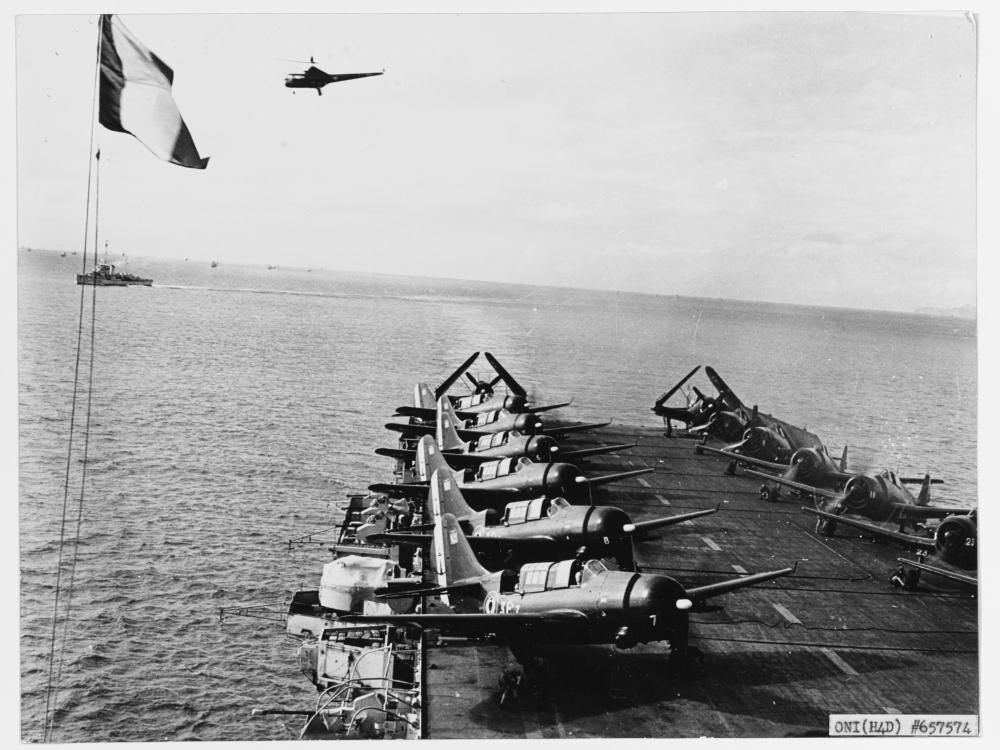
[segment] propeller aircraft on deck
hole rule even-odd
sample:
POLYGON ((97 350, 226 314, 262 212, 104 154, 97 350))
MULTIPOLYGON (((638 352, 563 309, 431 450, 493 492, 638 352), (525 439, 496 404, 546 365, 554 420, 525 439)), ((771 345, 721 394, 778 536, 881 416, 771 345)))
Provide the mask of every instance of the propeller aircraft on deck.
POLYGON ((683 378, 657 400, 651 410, 663 418, 668 437, 672 432, 672 421, 678 421, 684 424, 687 429, 707 425, 716 412, 723 411, 729 411, 734 412, 742 406, 739 402, 728 402, 725 396, 721 394, 717 397, 707 396, 695 386, 691 387, 696 396, 693 400, 686 392, 687 402, 685 407, 667 407, 665 403, 691 379, 702 366, 698 365, 694 368, 683 378))
POLYGON ((709 598, 793 573, 793 566, 688 589, 669 576, 610 570, 598 560, 573 559, 525 564, 518 570, 489 571, 479 563, 455 515, 442 512, 441 501, 450 474, 437 470, 431 478, 437 489, 430 497, 435 525, 431 553, 437 585, 419 592, 425 596, 440 596, 441 606, 434 612, 370 616, 346 615, 343 622, 399 622, 440 629, 444 633, 469 636, 497 634, 522 664, 530 664, 539 644, 612 644, 623 649, 654 641, 668 641, 672 657, 683 665, 688 657, 688 612, 709 598))
MULTIPOLYGON (((519 459, 509 458, 482 463, 477 468, 449 470, 464 496, 475 505, 499 509, 512 500, 533 498, 542 496, 567 498, 580 502, 589 502, 594 487, 653 472, 652 467, 591 477, 587 477, 574 465, 561 462, 536 463, 524 457, 519 459)), ((431 472, 428 468, 427 446, 434 443, 420 441, 416 451, 416 473, 419 483, 379 483, 368 486, 371 491, 398 498, 424 498, 428 496, 431 472)))
POLYGON ((955 509, 938 523, 931 534, 922 535, 905 533, 860 520, 813 508, 801 509, 831 524, 842 524, 859 530, 879 540, 894 542, 917 552, 918 560, 898 558, 901 568, 891 579, 891 583, 910 589, 917 588, 923 571, 966 586, 978 586, 978 558, 977 549, 978 527, 976 510, 960 511, 955 509))
MULTIPOLYGON (((512 559, 521 562, 579 557, 614 558, 622 569, 634 568, 633 540, 647 535, 660 528, 677 524, 716 512, 718 508, 697 511, 634 523, 625 512, 615 507, 571 505, 562 497, 523 500, 507 504, 500 514, 490 510, 474 510, 466 501, 450 474, 445 455, 429 436, 424 436, 419 446, 432 477, 437 473, 442 481, 430 483, 431 504, 439 503, 443 513, 450 513, 459 521, 478 555, 488 560, 512 559)), ((369 537, 368 542, 400 542, 430 543, 430 534, 411 528, 369 537)))
MULTIPOLYGON (((470 435, 469 431, 460 432, 456 427, 460 422, 449 400, 443 396, 438 399, 435 438, 452 468, 468 468, 489 461, 510 457, 515 458, 526 457, 535 462, 545 462, 554 460, 558 454, 559 459, 573 460, 590 456, 604 454, 635 447, 636 443, 611 445, 566 451, 562 449, 551 435, 525 435, 516 430, 486 434, 470 441, 464 440, 462 435, 470 435)), ((376 454, 408 461, 415 461, 415 449, 403 448, 378 448, 376 454)))
POLYGON ((433 391, 424 383, 418 383, 414 388, 414 406, 398 406, 395 414, 431 422, 435 417, 436 402, 464 373, 474 388, 472 393, 465 396, 448 396, 459 417, 464 420, 471 420, 484 413, 503 411, 518 414, 533 414, 570 405, 571 401, 549 405, 532 405, 529 401, 528 393, 488 351, 484 354, 498 375, 490 381, 481 380, 466 372, 478 356, 476 351, 452 376, 433 391), (502 380, 507 386, 509 395, 495 393, 494 387, 502 380))
POLYGON ((878 521, 886 521, 893 517, 939 517, 955 509, 933 507, 929 505, 929 484, 942 484, 944 480, 925 477, 900 477, 891 470, 870 474, 847 471, 847 446, 836 464, 825 447, 798 449, 787 466, 744 456, 737 457, 733 463, 744 468, 741 473, 763 479, 767 482, 760 488, 761 499, 774 502, 780 498, 782 487, 787 487, 800 497, 831 503, 878 521), (906 485, 928 485, 915 497, 906 489, 906 485))
POLYGON ((699 370, 699 366, 691 370, 688 374, 657 400, 652 410, 663 418, 670 433, 672 420, 685 423, 689 434, 711 435, 722 440, 739 442, 722 449, 700 446, 696 449, 699 453, 704 451, 728 454, 748 455, 776 462, 787 463, 799 448, 818 448, 823 444, 817 435, 767 414, 761 413, 756 405, 748 409, 712 367, 706 366, 704 371, 719 395, 708 397, 695 387, 696 399, 688 403, 687 407, 667 407, 666 402, 699 370))
POLYGON ((836 528, 836 519, 847 513, 881 523, 896 522, 902 532, 907 525, 915 525, 928 519, 945 517, 956 513, 967 514, 970 510, 929 504, 931 484, 941 484, 943 480, 931 478, 929 474, 922 477, 899 477, 894 471, 886 470, 873 474, 846 471, 847 447, 836 464, 825 449, 799 449, 788 466, 741 456, 737 463, 745 467, 742 473, 766 480, 759 490, 763 500, 776 501, 780 496, 780 487, 787 487, 800 497, 813 500, 818 508, 825 512, 817 524, 817 530, 832 536, 836 528), (906 486, 917 484, 922 487, 915 497, 906 486))

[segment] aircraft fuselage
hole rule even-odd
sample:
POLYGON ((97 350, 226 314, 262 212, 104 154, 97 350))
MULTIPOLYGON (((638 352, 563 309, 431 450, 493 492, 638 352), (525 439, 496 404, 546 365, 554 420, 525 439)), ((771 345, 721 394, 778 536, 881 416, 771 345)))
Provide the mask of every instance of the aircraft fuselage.
POLYGON ((540 506, 548 501, 537 499, 507 506, 503 520, 496 525, 481 525, 473 529, 471 537, 475 549, 474 539, 483 538, 512 543, 509 548, 513 558, 522 561, 527 558, 518 557, 517 542, 526 540, 535 544, 529 545, 550 560, 576 556, 599 558, 614 558, 621 568, 631 567, 633 562, 632 538, 623 529, 630 521, 629 515, 617 508, 606 506, 564 505, 551 515, 533 514, 532 503, 540 506))
POLYGON ((569 611, 581 613, 583 617, 572 620, 525 625, 523 636, 507 640, 552 644, 612 643, 622 649, 653 641, 669 641, 673 650, 687 648, 688 623, 686 591, 680 583, 667 576, 608 570, 597 561, 566 560, 555 563, 534 563, 521 567, 518 591, 492 591, 487 593, 479 606, 479 612, 496 615, 542 613, 569 611))

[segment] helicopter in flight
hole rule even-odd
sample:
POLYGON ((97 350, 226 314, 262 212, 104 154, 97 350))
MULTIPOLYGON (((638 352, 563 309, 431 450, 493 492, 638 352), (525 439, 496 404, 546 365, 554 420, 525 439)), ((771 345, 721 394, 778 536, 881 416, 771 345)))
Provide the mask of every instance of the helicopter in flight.
POLYGON ((384 71, 364 73, 349 73, 329 74, 315 66, 314 57, 309 58, 310 67, 301 73, 289 73, 285 79, 285 86, 289 88, 314 88, 318 95, 322 95, 322 89, 326 84, 360 78, 383 75, 384 71))

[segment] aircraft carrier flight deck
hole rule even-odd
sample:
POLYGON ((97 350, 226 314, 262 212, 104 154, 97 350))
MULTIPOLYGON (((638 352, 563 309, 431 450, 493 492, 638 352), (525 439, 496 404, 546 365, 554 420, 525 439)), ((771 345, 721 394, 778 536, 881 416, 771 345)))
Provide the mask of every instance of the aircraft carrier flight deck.
POLYGON ((636 544, 636 559, 643 572, 663 572, 692 587, 737 574, 798 564, 795 573, 737 593, 691 615, 691 644, 703 654, 692 675, 677 674, 669 667, 665 643, 653 643, 622 651, 610 646, 552 647, 545 652, 539 672, 513 705, 499 706, 498 678, 515 660, 506 647, 491 641, 429 640, 424 656, 422 735, 427 738, 772 737, 826 735, 830 714, 976 714, 979 710, 977 598, 956 588, 933 588, 929 578, 914 592, 889 586, 901 550, 896 547, 863 539, 847 528, 830 537, 815 533, 815 519, 799 510, 806 502, 790 496, 770 503, 759 497, 760 479, 726 475, 727 458, 695 454, 696 439, 682 435, 667 438, 661 428, 613 425, 574 438, 574 447, 638 441, 635 449, 589 459, 586 470, 598 472, 653 467, 655 472, 595 491, 594 502, 619 506, 635 520, 720 506, 719 512, 666 529, 656 539, 636 544))

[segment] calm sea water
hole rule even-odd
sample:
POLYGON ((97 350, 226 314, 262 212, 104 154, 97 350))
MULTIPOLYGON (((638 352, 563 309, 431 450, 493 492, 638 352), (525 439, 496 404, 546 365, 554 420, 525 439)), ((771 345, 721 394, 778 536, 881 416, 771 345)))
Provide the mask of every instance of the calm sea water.
MULTIPOLYGON (((252 707, 307 708, 316 692, 295 667, 295 642, 271 622, 245 619, 219 623, 218 607, 280 602, 301 586, 315 586, 328 553, 310 548, 287 552, 285 541, 333 525, 332 504, 348 492, 389 477, 390 464, 371 452, 393 442, 382 426, 420 378, 436 384, 473 350, 490 350, 540 399, 576 398, 566 417, 655 426, 650 407, 657 396, 696 364, 712 364, 745 401, 818 433, 835 452, 848 443, 853 468, 891 468, 943 477, 936 501, 965 505, 976 501, 976 342, 973 322, 921 316, 332 272, 219 266, 196 261, 134 261, 131 271, 154 277, 155 287, 98 289, 89 452, 70 624, 65 633, 55 741, 288 739, 292 734, 275 718, 249 719, 252 707)), ((22 738, 41 739, 81 292, 72 282, 81 259, 38 250, 19 254, 20 563, 22 738)), ((70 499, 80 495, 82 436, 75 437, 71 459, 70 499)))

